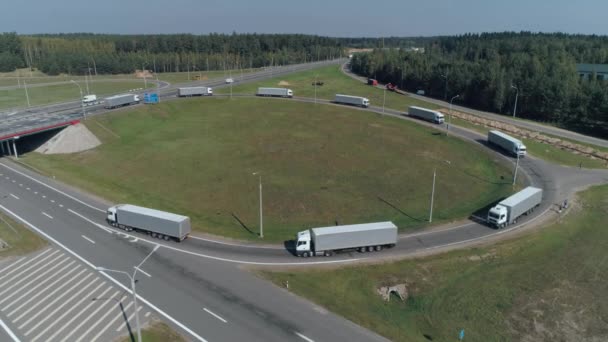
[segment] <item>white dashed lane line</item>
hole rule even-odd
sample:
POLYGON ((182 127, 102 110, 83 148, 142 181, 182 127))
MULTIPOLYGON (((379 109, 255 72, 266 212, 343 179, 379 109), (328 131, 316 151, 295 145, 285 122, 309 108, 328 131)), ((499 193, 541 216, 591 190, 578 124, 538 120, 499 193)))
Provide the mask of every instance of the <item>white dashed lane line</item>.
POLYGON ((15 195, 11 193, 10 196, 18 200, 20 200, 18 199, 20 198, 15 195))
POLYGON ((146 272, 142 269, 135 266, 134 267, 134 268, 145 275, 150 278, 153 277, 148 273, 146 272))
POLYGON ((315 341, 302 334, 298 332, 295 332, 296 335, 304 340, 308 342, 313 342, 315 341))
POLYGON ((44 212, 42 212, 42 214, 51 219, 52 219, 54 218, 50 215, 44 212))
POLYGON ((218 315, 214 313, 206 308, 203 308, 204 310, 205 311, 219 320, 225 323, 227 323, 227 321, 218 315))
POLYGON ((95 241, 94 241, 86 236, 85 235, 81 235, 83 238, 93 244, 95 244, 95 241))

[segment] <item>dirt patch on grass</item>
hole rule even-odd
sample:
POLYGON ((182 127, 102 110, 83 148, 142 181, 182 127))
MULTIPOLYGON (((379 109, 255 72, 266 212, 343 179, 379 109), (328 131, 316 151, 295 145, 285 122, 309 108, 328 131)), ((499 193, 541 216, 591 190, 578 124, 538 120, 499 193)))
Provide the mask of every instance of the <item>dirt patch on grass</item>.
POLYGON ((278 85, 281 86, 290 86, 290 83, 286 81, 283 80, 279 82, 278 85))

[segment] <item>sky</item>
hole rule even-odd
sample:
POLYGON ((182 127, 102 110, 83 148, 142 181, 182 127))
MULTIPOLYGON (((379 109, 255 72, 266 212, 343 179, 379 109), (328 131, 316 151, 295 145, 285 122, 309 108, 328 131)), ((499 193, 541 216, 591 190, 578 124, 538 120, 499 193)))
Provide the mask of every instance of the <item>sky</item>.
POLYGON ((20 34, 85 32, 123 34, 180 33, 206 34, 211 32, 224 33, 301 33, 337 37, 362 37, 419 36, 450 35, 468 33, 512 31, 557 32, 608 35, 608 0, 378 0, 171 0, 103 0, 99 1, 71 0, 30 0, 26 1, 7 1, 2 6, 2 19, 0 23, 0 32, 16 32, 20 34))

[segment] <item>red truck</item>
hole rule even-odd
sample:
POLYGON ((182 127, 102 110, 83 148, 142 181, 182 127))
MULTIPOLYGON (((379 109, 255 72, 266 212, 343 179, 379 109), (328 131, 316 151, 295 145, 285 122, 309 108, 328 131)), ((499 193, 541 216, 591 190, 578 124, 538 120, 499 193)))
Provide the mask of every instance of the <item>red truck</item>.
POLYGON ((374 79, 370 78, 369 77, 367 84, 372 86, 376 86, 378 85, 378 81, 374 79))

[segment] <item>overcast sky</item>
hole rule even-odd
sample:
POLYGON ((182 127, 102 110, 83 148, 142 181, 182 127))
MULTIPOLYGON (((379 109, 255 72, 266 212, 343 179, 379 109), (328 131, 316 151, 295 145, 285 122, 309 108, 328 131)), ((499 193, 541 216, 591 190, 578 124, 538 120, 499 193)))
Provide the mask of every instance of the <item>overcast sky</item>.
POLYGON ((212 32, 229 33, 235 31, 239 33, 302 33, 344 37, 373 36, 422 36, 504 31, 560 32, 608 35, 608 0, 380 0, 171 0, 103 0, 99 1, 71 0, 25 0, 21 1, 7 1, 2 4, 2 19, 0 23, 0 31, 23 34, 38 33, 83 32, 132 34, 143 33, 183 33, 204 34, 212 32))

